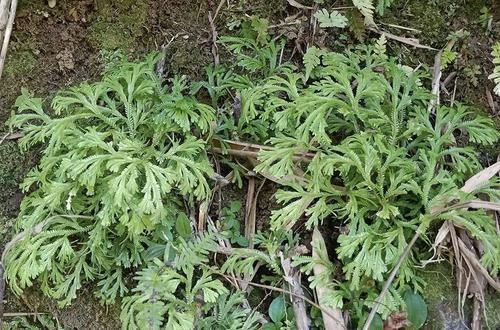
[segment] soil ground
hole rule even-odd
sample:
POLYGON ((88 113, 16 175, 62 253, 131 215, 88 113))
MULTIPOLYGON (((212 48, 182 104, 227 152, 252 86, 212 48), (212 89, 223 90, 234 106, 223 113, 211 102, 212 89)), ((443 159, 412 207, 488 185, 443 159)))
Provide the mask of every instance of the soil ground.
MULTIPOLYGON (((50 8, 44 0, 20 0, 17 17, 4 73, 0 83, 0 124, 5 123, 13 109, 14 103, 22 88, 27 88, 35 94, 48 99, 58 90, 85 81, 97 80, 105 66, 121 55, 137 58, 166 46, 167 60, 167 74, 180 73, 199 78, 204 72, 203 67, 213 61, 211 50, 211 29, 207 14, 216 12, 220 2, 213 0, 59 0, 54 8, 50 8)), ((383 28, 401 36, 416 37, 423 43, 436 48, 444 48, 451 33, 463 30, 471 34, 465 38, 459 38, 454 49, 459 53, 457 60, 443 71, 443 81, 454 71, 457 77, 450 80, 441 102, 447 104, 452 100, 471 104, 493 117, 500 115, 500 98, 487 99, 494 84, 486 78, 492 70, 490 51, 495 40, 500 40, 500 26, 497 22, 488 33, 480 20, 481 8, 490 8, 494 20, 500 20, 500 4, 493 0, 396 0, 383 17, 377 19, 383 28), (410 27, 419 31, 408 31, 388 24, 410 27)), ((92 297, 91 288, 84 288, 80 299, 70 308, 59 310, 56 304, 31 291, 18 300, 8 295, 7 312, 43 311, 53 313, 64 329, 110 329, 119 328, 116 309, 105 309, 92 297)), ((0 145, 0 247, 6 243, 13 232, 13 224, 23 195, 18 186, 26 172, 36 164, 36 152, 21 155, 14 142, 9 141, 0 145)), ((215 22, 219 34, 231 33, 231 27, 237 25, 244 15, 253 15, 268 18, 272 24, 281 24, 286 18, 304 11, 288 5, 286 0, 224 0, 215 22)), ((351 28, 347 31, 318 34, 317 43, 335 49, 343 49, 345 45, 377 37, 363 29, 360 16, 350 11, 351 28)), ((389 52, 399 57, 403 64, 433 66, 435 51, 416 50, 408 46, 390 41, 388 45, 389 52)), ((273 31, 290 39, 290 47, 303 48, 308 32, 299 26, 290 28, 285 23, 273 31)), ((258 223, 264 224, 275 203, 271 201, 272 188, 263 190, 258 210, 258 223)), ((485 165, 496 160, 500 149, 497 145, 483 152, 485 165)), ((226 199, 239 198, 244 200, 245 188, 226 193, 226 199)), ((350 4, 345 1, 326 1, 331 8, 350 4)), ((303 0, 302 4, 309 5, 314 1, 303 0)))

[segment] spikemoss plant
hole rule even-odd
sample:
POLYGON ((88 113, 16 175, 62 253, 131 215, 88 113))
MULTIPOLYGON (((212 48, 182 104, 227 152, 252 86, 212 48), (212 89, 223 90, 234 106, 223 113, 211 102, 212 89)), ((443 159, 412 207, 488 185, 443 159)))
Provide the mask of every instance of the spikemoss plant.
MULTIPOLYGON (((250 310, 244 298, 231 299, 219 273, 247 275, 255 270, 257 264, 269 268, 264 279, 276 285, 283 282, 282 260, 298 242, 298 237, 286 232, 303 222, 309 230, 329 221, 347 227, 337 240, 336 258, 342 263, 341 274, 329 259, 336 256, 294 257, 294 265, 310 276, 310 285, 331 288, 321 304, 348 309, 354 325, 362 323, 381 286, 416 230, 424 241, 429 238, 429 225, 444 220, 458 224, 483 244, 483 265, 495 276, 500 268, 500 241, 490 217, 482 210, 467 209, 464 205, 480 193, 494 203, 500 200, 497 179, 468 193, 459 190, 465 181, 481 168, 474 146, 493 144, 499 138, 491 120, 477 116, 465 106, 439 108, 434 115, 426 111, 431 95, 423 85, 426 75, 400 64, 385 54, 385 41, 339 53, 311 48, 305 56, 304 71, 282 60, 283 43, 275 42, 261 28, 251 37, 225 37, 220 41, 234 53, 234 65, 207 68, 207 80, 193 84, 177 76, 164 86, 153 73, 154 56, 141 63, 126 63, 108 73, 102 82, 81 85, 55 96, 51 106, 54 113, 44 111, 43 102, 25 92, 16 102, 19 112, 10 119, 11 127, 23 130, 22 149, 41 143, 45 146, 40 165, 29 174, 23 186, 28 195, 23 201, 18 223, 19 230, 39 230, 21 241, 8 253, 6 278, 16 294, 39 280, 42 290, 65 305, 71 302, 84 281, 98 281, 100 298, 109 303, 124 295, 122 319, 124 328, 152 328, 185 329, 201 327, 255 328, 261 317, 250 310), (219 250, 224 237, 214 232, 196 233, 195 219, 184 212, 201 200, 211 200, 210 178, 215 174, 207 155, 208 143, 213 137, 246 140, 270 145, 260 153, 255 171, 282 184, 276 198, 284 205, 269 218, 269 231, 256 240, 256 249, 233 248, 227 261, 212 262, 208 255, 219 250), (328 277, 315 276, 311 271, 318 262, 331 271, 328 277), (199 101, 196 96, 207 92, 211 106, 199 101), (125 279, 136 269, 135 288, 125 279)), ((379 311, 384 319, 393 311, 406 308, 401 294, 408 289, 420 291, 423 282, 414 269, 421 256, 415 249, 403 265, 379 311)), ((227 156, 222 160, 236 171, 240 164, 227 156)))

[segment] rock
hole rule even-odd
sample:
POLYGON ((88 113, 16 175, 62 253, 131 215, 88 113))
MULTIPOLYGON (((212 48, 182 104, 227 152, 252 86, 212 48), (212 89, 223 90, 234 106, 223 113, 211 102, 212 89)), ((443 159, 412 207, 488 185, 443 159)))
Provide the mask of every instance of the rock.
MULTIPOLYGON (((456 279, 451 265, 445 262, 428 265, 420 274, 423 277, 427 284, 422 294, 428 306, 428 318, 422 329, 439 330, 468 330, 471 328, 472 308, 473 303, 471 299, 466 300, 463 311, 464 315, 464 319, 460 317, 458 302, 458 290, 456 286, 456 279)), ((487 321, 490 329, 496 329, 500 328, 500 297, 493 292, 485 291, 487 321)), ((486 328, 486 323, 483 319, 483 327, 486 328)))

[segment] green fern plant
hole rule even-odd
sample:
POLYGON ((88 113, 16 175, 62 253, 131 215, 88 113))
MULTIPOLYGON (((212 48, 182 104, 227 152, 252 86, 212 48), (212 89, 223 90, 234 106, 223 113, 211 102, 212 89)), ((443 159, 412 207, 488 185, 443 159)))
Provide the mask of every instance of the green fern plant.
MULTIPOLYGON (((499 136, 490 119, 479 116, 467 106, 441 107, 433 115, 426 111, 431 94, 423 85, 426 75, 396 62, 386 54, 386 38, 380 38, 375 46, 360 46, 339 54, 311 47, 304 56, 303 70, 283 61, 284 44, 269 37, 267 21, 253 18, 244 25, 244 36, 221 38, 220 43, 234 54, 234 65, 207 68, 207 80, 191 84, 183 77, 176 77, 164 84, 154 75, 155 56, 140 63, 126 63, 112 68, 99 83, 82 85, 57 94, 47 112, 43 102, 24 91, 17 101, 18 112, 9 120, 10 127, 22 130, 25 135, 20 144, 23 149, 44 145, 40 162, 23 183, 25 193, 17 226, 28 234, 7 253, 7 280, 15 294, 38 281, 46 294, 68 305, 86 281, 98 282, 97 296, 109 304, 123 296, 121 319, 125 329, 259 328, 261 315, 251 310, 240 292, 233 297, 219 276, 225 273, 240 276, 255 275, 256 269, 263 266, 267 272, 258 279, 279 286, 283 281, 283 259, 300 240, 290 230, 300 223, 310 230, 329 220, 346 227, 337 240, 336 252, 340 265, 334 267, 327 255, 294 257, 294 265, 310 276, 311 286, 329 287, 328 306, 348 308, 355 324, 361 324, 377 296, 381 285, 416 231, 424 240, 428 238, 428 228, 436 221, 454 221, 484 244, 482 263, 494 276, 500 271, 500 242, 493 223, 485 212, 458 207, 480 195, 494 201, 500 200, 498 179, 467 194, 459 189, 481 166, 474 146, 495 144, 499 136), (232 248, 227 259, 212 263, 210 256, 219 250, 220 235, 196 233, 194 221, 184 212, 198 201, 211 199, 209 179, 215 175, 207 155, 208 141, 215 136, 270 144, 258 156, 258 164, 253 170, 282 184, 275 197, 284 206, 271 214, 268 232, 254 237, 255 249, 232 248), (329 276, 316 276, 310 272, 318 263, 330 271, 329 276), (134 271, 135 288, 127 280, 134 271), (208 95, 211 105, 198 101, 208 95)), ((404 262, 379 311, 384 319, 393 311, 405 308, 402 293, 409 289, 420 290, 423 283, 414 270, 421 254, 415 249, 404 262)), ((374 18, 372 1, 353 1, 367 18, 374 18)), ((238 173, 243 165, 223 155, 222 162, 238 173)))
POLYGON ((491 53, 491 54, 493 58, 492 61, 494 66, 494 70, 492 74, 490 74, 488 78, 492 80, 493 81, 495 85, 494 89, 494 93, 500 96, 500 42, 496 42, 491 53))
POLYGON ((154 73, 155 56, 144 62, 125 64, 107 74, 103 81, 91 85, 86 83, 58 94, 52 101, 52 112, 45 112, 42 100, 31 96, 25 90, 16 103, 18 110, 9 121, 10 127, 22 130, 25 134, 20 143, 23 150, 43 143, 45 147, 39 166, 29 173, 22 187, 29 195, 23 199, 17 227, 21 230, 28 230, 52 217, 43 233, 29 237, 18 243, 8 255, 7 266, 7 280, 16 294, 33 283, 33 279, 38 278, 45 293, 66 305, 73 299, 84 281, 98 279, 101 287, 99 294, 105 301, 112 302, 116 296, 127 292, 121 271, 144 264, 146 251, 164 235, 158 228, 171 231, 182 208, 183 198, 189 203, 206 197, 211 193, 208 180, 214 173, 206 155, 204 138, 209 134, 216 114, 212 107, 199 102, 189 94, 189 86, 184 78, 175 78, 163 88, 154 73), (80 216, 73 222, 65 216, 80 216))
POLYGON ((369 26, 375 25, 374 18, 374 12, 382 16, 383 16, 387 8, 388 8, 393 4, 394 0, 378 0, 375 5, 373 0, 352 0, 353 4, 360 12, 364 16, 366 25, 369 26))
POLYGON ((157 258, 148 264, 148 267, 138 272, 135 278, 137 285, 133 290, 134 294, 123 299, 121 317, 123 329, 142 329, 146 328, 159 329, 163 327, 170 329, 258 329, 260 315, 243 306, 244 300, 240 292, 230 296, 228 290, 219 279, 214 279, 215 275, 208 266, 208 254, 217 250, 217 246, 212 235, 208 234, 188 241, 181 240, 178 244, 169 245, 166 249, 164 262, 157 258))
MULTIPOLYGON (((492 145, 499 135, 490 119, 476 115, 467 107, 460 105, 454 108, 441 107, 433 119, 425 108, 431 96, 422 85, 423 75, 387 59, 382 40, 376 48, 362 47, 344 54, 320 52, 314 47, 305 55, 303 76, 286 73, 267 78, 256 90, 267 92, 260 98, 254 99, 253 118, 266 121, 271 129, 269 143, 276 148, 260 152, 260 163, 254 170, 279 178, 293 178, 296 171, 305 173, 299 180, 288 182, 288 188, 278 191, 276 198, 284 205, 283 209, 274 211, 270 220, 271 229, 290 228, 304 216, 310 229, 331 218, 347 223, 348 233, 339 236, 337 254, 342 263, 347 284, 338 284, 338 291, 349 301, 369 296, 363 305, 355 306, 359 321, 365 309, 372 306, 376 295, 372 285, 382 283, 407 245, 412 234, 417 229, 425 239, 426 229, 431 221, 454 218, 456 213, 432 214, 433 206, 442 202, 443 196, 453 195, 462 200, 473 197, 460 195, 459 189, 465 180, 482 168, 474 148, 456 143, 492 145), (307 154, 309 158, 296 157, 307 154)), ((500 266, 493 256, 500 249, 500 242, 493 238, 494 231, 484 211, 460 211, 460 220, 488 245, 482 261, 495 274, 500 266)), ((383 317, 404 304, 400 294, 409 286, 418 290, 424 282, 416 275, 414 266, 419 255, 412 253, 399 272, 395 286, 384 302, 386 307, 381 310, 383 317)), ((339 301, 338 297, 332 297, 333 301, 339 301)))

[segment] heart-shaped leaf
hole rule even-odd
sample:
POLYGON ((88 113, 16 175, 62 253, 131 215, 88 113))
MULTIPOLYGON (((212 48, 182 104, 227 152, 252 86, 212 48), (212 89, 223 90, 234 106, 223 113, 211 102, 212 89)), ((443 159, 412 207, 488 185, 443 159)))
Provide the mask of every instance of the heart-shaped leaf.
POLYGON ((370 325, 369 330, 383 330, 384 326, 382 318, 381 319, 380 315, 376 314, 372 321, 370 325))

